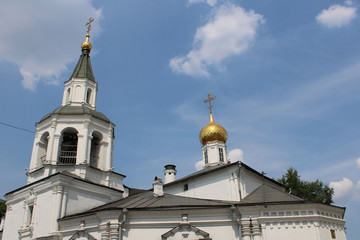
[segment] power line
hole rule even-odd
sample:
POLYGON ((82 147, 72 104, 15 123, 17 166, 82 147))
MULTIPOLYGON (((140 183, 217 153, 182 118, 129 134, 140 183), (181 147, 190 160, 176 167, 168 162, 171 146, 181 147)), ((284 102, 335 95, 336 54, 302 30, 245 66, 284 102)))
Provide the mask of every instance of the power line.
POLYGON ((13 128, 24 131, 32 133, 36 133, 33 131, 22 128, 11 125, 6 123, 0 122, 0 124, 13 128))

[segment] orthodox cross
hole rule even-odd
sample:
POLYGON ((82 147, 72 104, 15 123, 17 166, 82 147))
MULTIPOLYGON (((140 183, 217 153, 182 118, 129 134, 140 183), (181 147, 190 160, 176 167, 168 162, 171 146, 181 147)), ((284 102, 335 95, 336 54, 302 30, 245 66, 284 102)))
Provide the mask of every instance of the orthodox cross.
POLYGON ((212 113, 212 111, 213 105, 211 105, 211 101, 215 99, 217 97, 213 96, 211 98, 211 94, 209 92, 208 94, 208 98, 204 100, 204 104, 205 103, 209 102, 209 106, 208 109, 210 109, 210 113, 212 113))
POLYGON ((88 24, 87 22, 86 24, 87 28, 87 33, 88 35, 91 29, 91 24, 94 20, 95 19, 90 17, 89 20, 88 24))

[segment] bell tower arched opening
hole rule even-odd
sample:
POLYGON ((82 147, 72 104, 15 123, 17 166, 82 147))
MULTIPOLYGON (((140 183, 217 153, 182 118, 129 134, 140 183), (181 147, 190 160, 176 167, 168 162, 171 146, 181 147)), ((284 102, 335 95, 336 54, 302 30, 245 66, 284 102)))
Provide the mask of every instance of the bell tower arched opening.
POLYGON ((41 136, 39 143, 38 152, 38 157, 40 158, 40 162, 43 163, 46 161, 46 155, 48 146, 49 134, 50 133, 46 132, 41 136))
POLYGON ((101 148, 102 134, 98 132, 94 131, 92 135, 91 145, 90 158, 90 166, 97 168, 98 168, 99 160, 100 158, 101 148))
POLYGON ((77 134, 78 134, 77 130, 76 130, 72 128, 66 128, 62 133, 61 138, 61 142, 59 154, 58 164, 75 165, 76 163, 77 152, 78 138, 77 134))

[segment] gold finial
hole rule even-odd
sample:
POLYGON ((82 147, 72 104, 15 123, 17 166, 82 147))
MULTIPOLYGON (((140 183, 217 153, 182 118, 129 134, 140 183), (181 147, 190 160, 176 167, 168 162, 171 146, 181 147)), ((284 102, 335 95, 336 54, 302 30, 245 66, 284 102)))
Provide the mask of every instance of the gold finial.
POLYGON ((89 20, 88 24, 87 22, 85 26, 87 26, 87 33, 88 35, 91 29, 91 24, 94 20, 95 19, 90 17, 89 20))
POLYGON ((94 20, 95 19, 90 17, 88 23, 86 23, 87 29, 86 40, 82 43, 81 47, 83 50, 87 50, 91 51, 92 47, 92 45, 89 41, 90 35, 89 33, 91 29, 91 24, 94 20))
POLYGON ((211 101, 215 99, 216 97, 217 96, 212 96, 212 98, 210 93, 208 93, 208 98, 204 100, 204 104, 205 103, 209 102, 209 105, 208 109, 210 109, 210 113, 212 113, 212 111, 213 105, 211 105, 211 101))
POLYGON ((201 131, 199 137, 201 142, 203 146, 210 142, 214 142, 216 141, 226 143, 227 139, 227 133, 225 129, 220 125, 215 123, 214 119, 213 118, 212 111, 213 105, 211 105, 211 101, 215 99, 216 97, 210 95, 212 94, 208 93, 207 97, 208 98, 204 100, 204 104, 205 103, 209 102, 210 116, 209 122, 201 131))

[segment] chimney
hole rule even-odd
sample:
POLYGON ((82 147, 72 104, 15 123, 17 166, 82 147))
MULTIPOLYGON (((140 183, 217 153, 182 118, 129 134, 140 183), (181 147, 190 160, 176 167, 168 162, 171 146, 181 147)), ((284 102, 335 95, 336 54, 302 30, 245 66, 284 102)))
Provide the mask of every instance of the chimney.
POLYGON ((171 164, 167 165, 165 165, 164 176, 165 174, 165 184, 172 182, 176 180, 176 175, 177 171, 176 170, 176 166, 171 164))
POLYGON ((156 176, 153 183, 153 193, 155 197, 160 197, 164 195, 163 186, 163 184, 162 179, 156 176))

